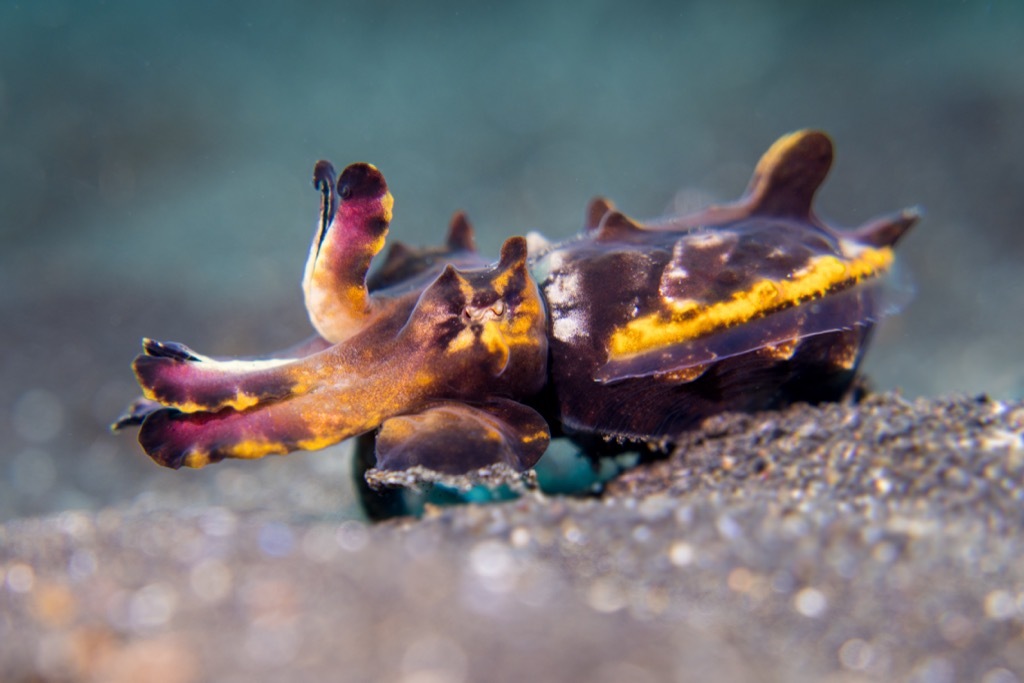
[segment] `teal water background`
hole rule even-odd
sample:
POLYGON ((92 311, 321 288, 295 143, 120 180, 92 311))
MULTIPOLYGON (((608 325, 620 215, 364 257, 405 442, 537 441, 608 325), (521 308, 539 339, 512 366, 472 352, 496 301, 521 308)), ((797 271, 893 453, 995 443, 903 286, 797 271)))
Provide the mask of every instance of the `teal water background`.
MULTIPOLYGON (((142 335, 185 342, 206 353, 249 354, 283 346, 308 334, 298 283, 318 206, 310 180, 315 160, 369 161, 382 168, 396 199, 392 236, 415 243, 439 240, 453 210, 465 208, 478 228, 481 250, 494 254, 504 237, 534 229, 561 238, 578 230, 587 198, 605 193, 630 215, 653 218, 679 203, 735 198, 760 154, 780 134, 807 126, 827 129, 837 142, 837 164, 820 196, 819 213, 847 226, 906 206, 921 205, 927 214, 899 251, 919 290, 911 308, 881 329, 865 366, 875 386, 917 396, 961 391, 1010 398, 1024 395, 1024 278, 1019 267, 1024 253, 1024 3, 1015 0, 899 2, 437 2, 149 3, 44 0, 0 5, 0 517, 126 500, 178 482, 238 482, 214 470, 177 475, 156 471, 129 436, 110 437, 105 426, 135 392, 128 366, 142 335)), ((225 472, 273 472, 278 463, 224 465, 225 472)))

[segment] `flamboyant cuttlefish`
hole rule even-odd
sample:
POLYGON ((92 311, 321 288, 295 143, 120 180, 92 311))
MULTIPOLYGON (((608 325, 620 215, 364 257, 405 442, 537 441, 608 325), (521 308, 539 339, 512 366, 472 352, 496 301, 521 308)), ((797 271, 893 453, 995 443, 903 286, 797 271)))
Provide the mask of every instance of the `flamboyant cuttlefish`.
POLYGON ((602 197, 589 203, 582 234, 554 245, 536 236, 508 238, 495 264, 476 254, 472 229, 462 213, 453 217, 445 246, 418 250, 395 242, 380 267, 370 275, 371 260, 383 249, 392 215, 392 198, 381 172, 367 163, 350 164, 338 177, 327 161, 316 164, 313 181, 321 196, 321 211, 302 280, 305 301, 316 335, 292 349, 253 360, 214 359, 180 344, 145 340, 133 367, 144 394, 114 426, 141 425, 139 443, 156 462, 169 467, 200 467, 227 458, 252 458, 323 447, 357 435, 372 435, 371 476, 394 484, 386 475, 414 473, 421 480, 496 471, 522 474, 537 464, 554 432, 585 443, 665 442, 714 413, 774 408, 796 401, 838 400, 849 388, 874 323, 897 308, 902 289, 892 284, 893 247, 918 218, 910 209, 851 230, 837 230, 816 217, 811 204, 832 163, 833 143, 822 132, 802 131, 782 137, 761 157, 745 194, 735 203, 646 223, 632 221, 602 197))

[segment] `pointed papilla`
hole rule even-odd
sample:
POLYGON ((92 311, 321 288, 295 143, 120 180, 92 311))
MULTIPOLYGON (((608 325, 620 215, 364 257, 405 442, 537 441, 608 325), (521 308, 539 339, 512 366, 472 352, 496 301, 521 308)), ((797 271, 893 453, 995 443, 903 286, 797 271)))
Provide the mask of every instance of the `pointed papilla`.
POLYGON ((587 233, 596 230, 600 225, 603 218, 610 212, 615 210, 615 206, 612 201, 602 196, 592 198, 587 206, 585 213, 584 229, 587 233))
POLYGON ((812 216, 812 205, 815 194, 827 175, 833 160, 833 145, 831 139, 823 132, 803 129, 778 139, 760 159, 741 203, 748 208, 750 214, 795 218, 809 220, 812 216))
POLYGON ((892 247, 914 226, 921 216, 921 211, 916 208, 910 208, 895 214, 883 217, 862 226, 848 233, 848 235, 858 242, 878 248, 885 247, 892 247))
POLYGON ((645 231, 642 226, 621 212, 613 210, 606 213, 602 219, 596 233, 596 240, 600 242, 627 241, 632 239, 645 231))
POLYGON ((507 239, 502 245, 498 267, 503 270, 506 270, 519 265, 525 266, 528 255, 527 240, 521 236, 515 236, 507 239))
POLYGON ((452 251, 463 251, 476 252, 475 232, 473 227, 464 211, 457 211, 450 220, 446 242, 447 247, 452 251))

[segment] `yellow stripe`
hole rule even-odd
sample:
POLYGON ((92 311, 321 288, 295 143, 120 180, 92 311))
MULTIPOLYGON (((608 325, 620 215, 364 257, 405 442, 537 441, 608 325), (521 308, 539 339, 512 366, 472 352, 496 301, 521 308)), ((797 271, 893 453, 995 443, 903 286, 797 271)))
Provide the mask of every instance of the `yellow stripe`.
POLYGON ((244 393, 240 390, 236 390, 236 397, 227 399, 218 403, 189 401, 173 402, 162 399, 152 388, 143 386, 143 396, 148 399, 176 409, 184 413, 211 412, 226 408, 230 408, 241 412, 256 405, 260 402, 260 398, 244 393))
POLYGON ((878 276, 889 268, 893 260, 892 250, 887 247, 880 249, 866 248, 853 259, 846 261, 831 255, 813 257, 807 266, 785 280, 760 280, 747 289, 734 293, 731 299, 702 307, 697 301, 671 302, 669 308, 633 320, 613 332, 609 345, 609 360, 618 359, 682 343, 826 296, 830 292, 851 286, 865 279, 878 276))

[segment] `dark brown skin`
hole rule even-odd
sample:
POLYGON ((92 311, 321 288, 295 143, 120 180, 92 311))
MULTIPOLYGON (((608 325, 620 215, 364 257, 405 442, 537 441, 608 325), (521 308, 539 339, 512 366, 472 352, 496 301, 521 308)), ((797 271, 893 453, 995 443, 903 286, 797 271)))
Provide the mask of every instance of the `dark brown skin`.
POLYGON ((549 307, 553 409, 564 430, 587 441, 594 434, 630 441, 665 441, 718 412, 772 409, 796 401, 837 400, 848 390, 874 322, 887 313, 893 293, 885 276, 892 246, 917 219, 911 211, 875 221, 855 231, 838 231, 814 216, 811 202, 832 161, 832 144, 825 134, 807 130, 781 139, 761 158, 744 198, 736 203, 642 225, 617 212, 607 200, 595 200, 587 210, 588 231, 548 251, 533 264, 549 307), (784 292, 816 277, 825 284, 814 298, 786 300, 784 292), (821 275, 826 266, 861 268, 866 274, 861 278, 821 275), (768 283, 774 297, 764 303, 751 293, 768 283), (732 319, 718 325, 711 314, 716 308, 727 314, 732 306, 732 319), (812 263, 824 264, 818 272, 807 267, 812 263), (696 325, 704 315, 710 319, 703 327, 696 325), (704 332, 692 335, 686 325, 704 332))

